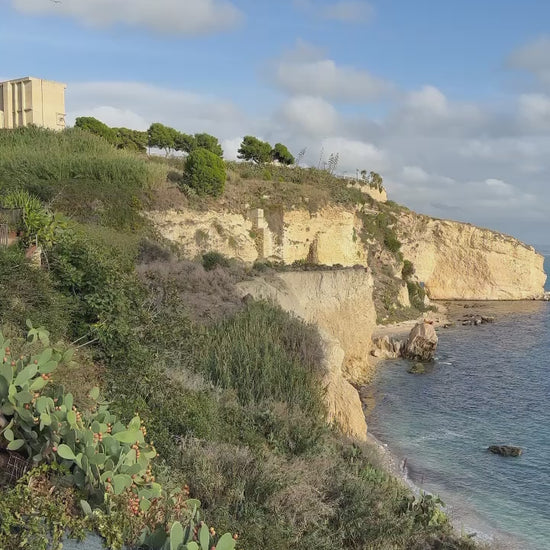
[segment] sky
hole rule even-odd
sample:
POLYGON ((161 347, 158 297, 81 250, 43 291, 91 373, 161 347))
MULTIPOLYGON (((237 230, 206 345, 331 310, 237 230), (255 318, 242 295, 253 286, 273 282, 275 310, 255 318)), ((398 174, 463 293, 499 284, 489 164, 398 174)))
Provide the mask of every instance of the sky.
POLYGON ((0 0, 0 51, 9 53, 1 56, 0 80, 30 76, 66 82, 67 123, 72 124, 77 116, 95 116, 107 124, 144 130, 153 122, 161 122, 186 133, 207 132, 220 138, 227 158, 234 159, 244 134, 286 144, 294 154, 306 149, 303 163, 316 166, 338 152, 340 174, 353 175, 364 169, 381 173, 390 198, 424 214, 468 222, 508 233, 534 244, 550 244, 550 65, 550 2, 537 0, 47 0, 0 0))

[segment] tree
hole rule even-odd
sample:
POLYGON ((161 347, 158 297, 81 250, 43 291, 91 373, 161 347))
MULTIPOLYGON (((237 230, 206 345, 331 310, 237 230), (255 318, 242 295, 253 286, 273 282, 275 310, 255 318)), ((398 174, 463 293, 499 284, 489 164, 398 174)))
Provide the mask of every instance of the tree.
POLYGON ((191 135, 179 132, 178 132, 175 138, 175 142, 174 146, 175 150, 180 152, 184 152, 188 154, 197 148, 197 143, 195 137, 191 135))
POLYGON ((75 123, 75 127, 79 128, 85 131, 92 133, 101 137, 113 144, 115 144, 116 140, 116 132, 111 128, 104 123, 94 117, 77 117, 75 123))
POLYGON ((238 158, 243 160, 252 161, 258 164, 270 162, 272 158, 272 146, 267 142, 262 141, 255 137, 251 136, 245 136, 238 151, 238 158))
POLYGON ((208 150, 213 153, 220 157, 223 157, 223 150, 217 138, 209 134, 205 133, 197 133, 194 135, 195 145, 196 148, 202 148, 208 150))
POLYGON ((206 149, 199 148, 190 153, 186 161, 184 173, 184 182, 190 187, 196 190, 199 195, 203 195, 220 196, 223 192, 226 178, 225 163, 218 155, 206 149))
POLYGON ((148 136, 148 146, 163 149, 167 156, 175 147, 176 138, 179 133, 174 128, 168 127, 160 123, 152 123, 147 132, 148 136))
POLYGON ((273 160, 285 165, 291 165, 295 163, 295 159, 286 146, 278 142, 273 149, 272 154, 272 158, 273 160))
POLYGON ((148 137, 147 132, 129 129, 127 128, 112 128, 116 135, 116 147, 120 149, 125 149, 142 152, 145 152, 148 144, 148 137))

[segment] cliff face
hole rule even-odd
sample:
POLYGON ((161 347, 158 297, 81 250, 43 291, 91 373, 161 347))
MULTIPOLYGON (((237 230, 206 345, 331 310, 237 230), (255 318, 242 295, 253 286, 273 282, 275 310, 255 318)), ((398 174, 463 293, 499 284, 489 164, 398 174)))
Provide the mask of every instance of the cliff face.
MULTIPOLYGON (((148 215, 164 237, 177 243, 185 254, 192 258, 212 250, 251 263, 257 260, 281 261, 287 264, 302 261, 314 264, 350 266, 367 264, 368 250, 361 240, 362 222, 356 210, 329 206, 315 213, 304 210, 269 210, 255 209, 243 214, 224 211, 210 211, 202 212, 193 210, 152 212, 148 215)), ((543 257, 532 248, 511 237, 463 223, 434 219, 409 212, 399 214, 394 228, 401 243, 403 256, 414 264, 418 280, 424 283, 431 299, 511 300, 536 298, 542 295, 546 276, 543 270, 543 257)), ((407 298, 405 292, 399 301, 406 307, 407 298)))
POLYGON ((194 257, 213 250, 251 263, 257 260, 273 260, 291 264, 298 261, 328 265, 340 264, 345 267, 366 263, 366 253, 360 239, 360 221, 353 210, 331 207, 314 213, 304 210, 289 210, 275 209, 265 212, 261 209, 254 209, 245 214, 230 213, 226 211, 213 211, 175 210, 150 212, 149 217, 164 237, 177 243, 188 257, 194 257))
POLYGON ((423 282, 431 299, 509 300, 530 299, 542 296, 546 276, 543 269, 544 258, 532 248, 511 237, 485 229, 457 222, 433 219, 411 213, 407 213, 400 216, 396 229, 402 245, 401 250, 405 258, 413 262, 418 280, 423 282))
POLYGON ((239 290, 243 295, 250 294, 256 298, 271 300, 308 322, 317 324, 320 329, 325 349, 325 384, 327 388, 326 398, 331 419, 339 423, 344 433, 362 439, 366 438, 366 425, 358 393, 349 382, 363 381, 371 374, 367 359, 372 348, 372 334, 376 324, 376 315, 372 298, 373 282, 371 274, 364 269, 350 269, 348 270, 293 272, 281 273, 269 279, 257 279, 238 284, 239 290))

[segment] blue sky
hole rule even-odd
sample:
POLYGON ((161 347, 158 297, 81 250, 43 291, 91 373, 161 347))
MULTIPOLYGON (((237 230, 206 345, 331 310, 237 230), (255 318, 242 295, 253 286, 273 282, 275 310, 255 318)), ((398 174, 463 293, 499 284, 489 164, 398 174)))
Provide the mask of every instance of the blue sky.
POLYGON ((0 0, 0 51, 8 51, 0 67, 0 79, 31 75, 68 83, 66 102, 69 122, 82 115, 94 115, 109 124, 143 128, 158 120, 186 132, 207 131, 221 138, 228 158, 233 157, 243 135, 251 133, 265 139, 287 143, 294 152, 307 147, 306 161, 317 164, 320 154, 340 153, 340 170, 351 175, 357 168, 380 171, 392 198, 419 211, 491 227, 536 243, 545 243, 550 225, 548 180, 550 168, 550 2, 535 0, 370 0, 94 0, 0 0))

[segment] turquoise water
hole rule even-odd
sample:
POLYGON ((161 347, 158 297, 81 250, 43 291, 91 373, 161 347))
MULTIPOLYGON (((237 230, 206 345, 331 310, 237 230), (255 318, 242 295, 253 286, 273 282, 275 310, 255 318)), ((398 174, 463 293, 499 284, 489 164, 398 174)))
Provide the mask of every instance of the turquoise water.
POLYGON ((487 304, 463 312, 484 311, 497 316, 496 324, 477 327, 458 326, 438 331, 440 340, 436 360, 424 376, 407 374, 408 363, 394 360, 381 365, 375 383, 378 396, 376 407, 368 419, 370 431, 388 446, 400 459, 407 458, 408 476, 422 489, 440 494, 450 507, 451 516, 460 519, 468 530, 513 537, 506 548, 550 549, 550 303, 538 302, 487 304), (499 443, 518 445, 525 450, 520 458, 503 458, 486 452, 487 445, 499 443))

